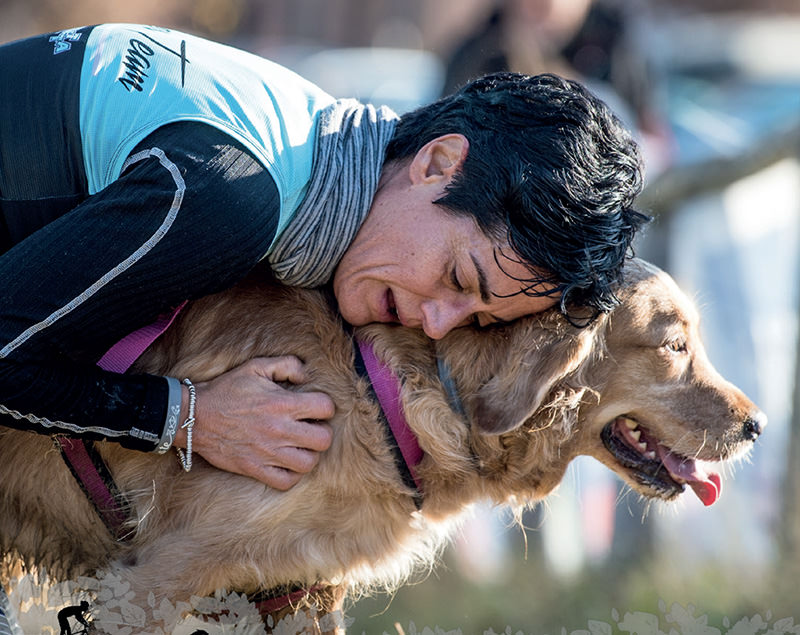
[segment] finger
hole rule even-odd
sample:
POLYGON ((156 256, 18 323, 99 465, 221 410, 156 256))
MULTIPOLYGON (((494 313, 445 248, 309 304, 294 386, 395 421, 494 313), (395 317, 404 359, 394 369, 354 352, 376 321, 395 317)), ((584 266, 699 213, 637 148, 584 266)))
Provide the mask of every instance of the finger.
MULTIPOLYGON (((296 449, 309 450, 316 453, 326 451, 331 445, 333 434, 331 426, 324 423, 314 423, 303 421, 296 421, 290 426, 285 441, 291 445, 283 446, 296 449)), ((285 466, 295 469, 297 469, 290 465, 285 466)))
POLYGON ((253 476, 268 486, 281 491, 286 491, 298 483, 303 475, 283 468, 272 466, 265 466, 259 474, 253 476))
POLYGON ((287 381, 296 384, 302 383, 307 380, 303 363, 297 357, 291 356, 280 356, 282 357, 263 358, 265 357, 255 358, 249 361, 257 373, 275 382, 287 381))
POLYGON ((285 447, 272 459, 270 464, 245 462, 237 466, 234 471, 254 478, 273 488, 283 491, 287 490, 297 484, 304 475, 312 471, 318 462, 321 454, 297 448, 285 447))
POLYGON ((295 398, 294 411, 297 415, 297 419, 317 420, 318 421, 327 420, 333 417, 335 413, 335 405, 333 401, 327 394, 319 392, 292 392, 291 395, 295 398))
POLYGON ((261 393, 263 400, 260 413, 267 417, 272 417, 275 422, 279 419, 295 422, 303 420, 312 421, 324 421, 331 418, 335 413, 335 405, 329 396, 323 393, 315 392, 304 393, 291 391, 278 387, 273 387, 270 391, 261 393))
POLYGON ((296 447, 285 447, 280 450, 277 459, 278 464, 277 467, 281 467, 289 471, 300 475, 307 474, 312 471, 319 461, 321 455, 319 453, 296 447))

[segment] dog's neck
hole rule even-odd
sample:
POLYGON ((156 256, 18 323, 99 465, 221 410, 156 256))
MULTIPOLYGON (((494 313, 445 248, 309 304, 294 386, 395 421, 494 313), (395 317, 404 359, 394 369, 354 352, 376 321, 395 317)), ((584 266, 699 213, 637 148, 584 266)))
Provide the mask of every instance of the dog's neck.
POLYGON ((466 413, 453 378, 451 369, 449 364, 442 356, 437 354, 436 359, 438 377, 445 391, 451 409, 456 414, 468 421, 466 413))

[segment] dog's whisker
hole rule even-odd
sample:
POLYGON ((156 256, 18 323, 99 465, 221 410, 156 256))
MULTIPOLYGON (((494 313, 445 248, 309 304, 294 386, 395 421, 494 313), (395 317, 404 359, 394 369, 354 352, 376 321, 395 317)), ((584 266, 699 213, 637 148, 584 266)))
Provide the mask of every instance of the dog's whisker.
POLYGON ((644 524, 646 519, 648 516, 653 503, 653 498, 643 498, 644 502, 644 506, 643 506, 641 522, 644 524))
POLYGON ((700 454, 706 445, 707 441, 707 439, 708 431, 704 429, 703 432, 703 439, 702 443, 695 456, 696 459, 700 454))
POLYGON ((616 506, 625 503, 630 518, 634 516, 634 512, 630 504, 631 498, 633 496, 641 497, 630 485, 623 481, 620 481, 621 485, 620 489, 617 495, 616 506))

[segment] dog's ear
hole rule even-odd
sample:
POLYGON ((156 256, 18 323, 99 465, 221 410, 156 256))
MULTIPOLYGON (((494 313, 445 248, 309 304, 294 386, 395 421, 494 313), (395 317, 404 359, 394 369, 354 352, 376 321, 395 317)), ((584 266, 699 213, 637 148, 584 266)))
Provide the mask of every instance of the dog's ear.
POLYGON ((518 428, 540 408, 555 386, 568 375, 579 369, 591 356, 598 332, 598 325, 593 325, 583 328, 566 327, 555 329, 535 329, 519 340, 518 344, 509 348, 508 357, 490 380, 482 386, 470 402, 473 425, 483 434, 498 435, 518 428))

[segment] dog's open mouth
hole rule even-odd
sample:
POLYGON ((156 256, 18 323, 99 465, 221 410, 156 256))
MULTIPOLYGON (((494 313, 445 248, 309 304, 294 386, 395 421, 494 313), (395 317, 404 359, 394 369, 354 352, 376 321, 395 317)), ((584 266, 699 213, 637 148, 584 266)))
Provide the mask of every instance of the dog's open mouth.
POLYGON ((658 441, 635 421, 626 417, 619 417, 605 426, 601 434, 604 445, 620 464, 629 471, 636 480, 662 498, 671 499, 683 492, 687 483, 707 507, 717 501, 721 493, 721 480, 718 474, 706 471, 700 462, 674 453, 658 441))

